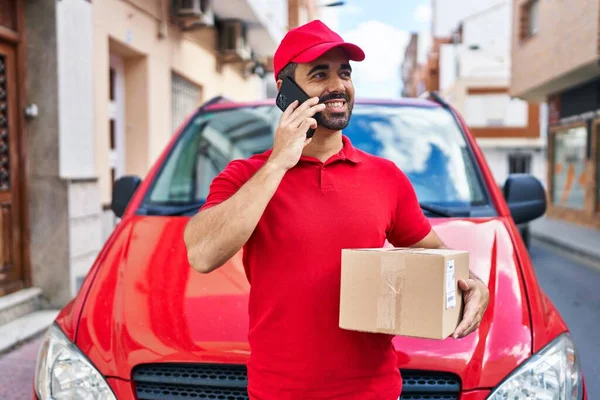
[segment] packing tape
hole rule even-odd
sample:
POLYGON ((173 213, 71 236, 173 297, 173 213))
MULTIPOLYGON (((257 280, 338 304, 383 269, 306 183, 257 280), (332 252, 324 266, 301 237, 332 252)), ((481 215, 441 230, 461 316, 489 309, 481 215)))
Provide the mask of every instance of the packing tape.
POLYGON ((397 320, 397 305, 401 303, 406 271, 404 259, 399 260, 395 257, 387 257, 383 256, 381 260, 381 283, 380 292, 377 303, 377 329, 395 330, 399 327, 400 321, 397 320))

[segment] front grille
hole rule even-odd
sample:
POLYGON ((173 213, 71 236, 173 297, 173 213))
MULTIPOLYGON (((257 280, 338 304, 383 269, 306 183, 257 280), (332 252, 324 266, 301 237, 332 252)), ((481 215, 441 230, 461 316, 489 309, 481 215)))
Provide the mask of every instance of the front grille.
MULTIPOLYGON (((212 400, 248 400, 246 388, 247 384, 246 369, 243 365, 205 364, 147 364, 136 367, 133 372, 133 377, 137 398, 141 400, 177 400, 181 399, 212 400)), ((403 381, 403 388, 401 400, 457 400, 460 389, 460 379, 456 375, 440 372, 405 370, 401 370, 403 381)))

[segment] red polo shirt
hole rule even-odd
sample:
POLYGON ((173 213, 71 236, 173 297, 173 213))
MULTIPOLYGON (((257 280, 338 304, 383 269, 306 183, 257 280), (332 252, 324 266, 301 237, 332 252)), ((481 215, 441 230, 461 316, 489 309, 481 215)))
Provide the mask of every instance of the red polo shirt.
MULTIPOLYGON (((297 165, 286 173, 252 235, 244 247, 244 264, 251 286, 249 298, 249 340, 251 355, 248 364, 249 392, 251 399, 272 400, 301 400, 316 399, 397 400, 402 386, 391 335, 355 332, 338 328, 339 313, 341 252, 345 248, 382 247, 387 239, 396 247, 409 246, 424 238, 432 229, 420 208, 414 191, 407 177, 391 161, 368 154, 353 147, 348 138, 343 136, 343 149, 324 163, 314 158, 302 157, 297 165)), ((233 161, 213 181, 204 209, 224 201, 237 191, 268 159, 270 151, 246 159, 233 161)))

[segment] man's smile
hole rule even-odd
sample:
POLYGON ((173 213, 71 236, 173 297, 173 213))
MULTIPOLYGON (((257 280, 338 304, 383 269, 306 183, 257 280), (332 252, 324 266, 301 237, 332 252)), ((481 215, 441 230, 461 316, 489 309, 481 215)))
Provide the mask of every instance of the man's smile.
POLYGON ((335 100, 330 100, 323 103, 326 104, 326 109, 328 110, 332 110, 337 112, 342 111, 347 109, 346 105, 346 101, 342 99, 333 99, 335 100))

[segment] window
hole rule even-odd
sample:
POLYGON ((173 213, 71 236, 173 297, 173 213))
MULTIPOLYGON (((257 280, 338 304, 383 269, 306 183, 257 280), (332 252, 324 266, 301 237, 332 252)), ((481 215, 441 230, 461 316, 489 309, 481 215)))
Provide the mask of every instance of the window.
POLYGON ((513 128, 525 128, 528 124, 528 103, 519 99, 511 99, 509 95, 505 93, 487 93, 485 94, 468 94, 466 102, 465 119, 469 127, 474 128, 500 127, 513 128))
POLYGON ((539 26, 539 0, 531 0, 523 5, 521 9, 521 17, 520 26, 521 30, 520 35, 522 40, 526 39, 534 35, 538 32, 539 26))
POLYGON ((116 83, 115 80, 116 76, 116 72, 114 68, 110 68, 109 71, 109 99, 112 101, 116 100, 115 99, 115 87, 116 83))
POLYGON ((587 135, 587 128, 582 126, 559 131, 554 134, 553 143, 552 200, 554 204, 564 207, 581 210, 584 210, 585 184, 585 174, 587 135))
POLYGON ((265 151, 271 147, 273 138, 273 129, 281 114, 274 106, 257 109, 239 109, 223 111, 213 114, 204 114, 197 117, 186 129, 164 165, 149 196, 150 204, 171 206, 175 205, 202 202, 206 199, 212 181, 223 168, 233 159, 244 158, 265 151))
POLYGON ((538 0, 533 0, 530 5, 528 16, 528 35, 531 36, 537 33, 538 30, 539 20, 538 14, 539 2, 538 0))
POLYGON ((201 88, 192 82, 174 73, 172 75, 172 99, 171 97, 172 105, 171 113, 172 123, 171 130, 174 134, 179 127, 201 103, 201 88))
MULTIPOLYGON (((450 113, 441 107, 408 107, 355 104, 351 121, 344 133, 357 148, 390 160, 401 168, 413 184, 420 201, 451 208, 470 209, 477 207, 479 214, 493 212, 467 142, 450 113)), ((232 160, 263 152, 272 146, 273 136, 282 112, 274 106, 255 107, 244 107, 201 114, 195 117, 182 133, 177 143, 167 157, 142 206, 149 214, 162 212, 169 208, 204 203, 212 180, 232 160)))
POLYGON ((518 173, 530 173, 531 169, 531 165, 532 155, 528 154, 517 153, 515 154, 510 154, 508 158, 509 164, 509 174, 518 173))

